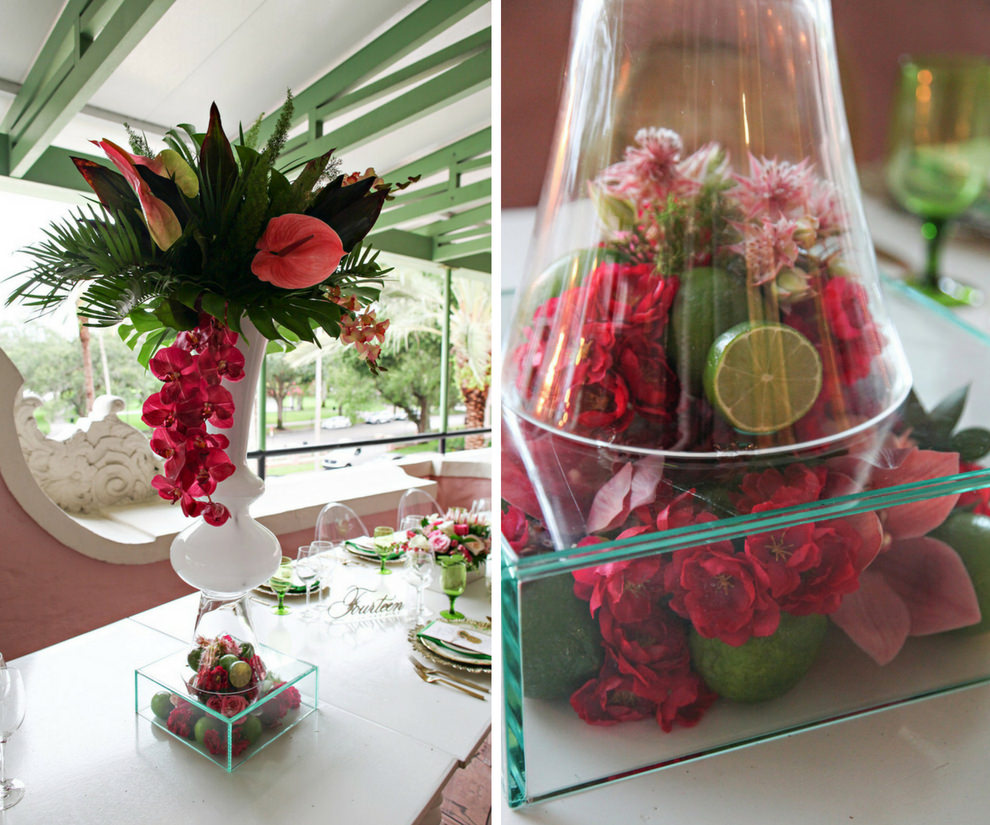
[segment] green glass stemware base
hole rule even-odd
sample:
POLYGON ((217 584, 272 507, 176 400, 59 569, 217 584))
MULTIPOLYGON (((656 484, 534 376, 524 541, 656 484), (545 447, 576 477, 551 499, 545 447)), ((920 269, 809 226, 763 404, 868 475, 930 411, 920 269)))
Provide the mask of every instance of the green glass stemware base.
POLYGON ((984 300, 984 295, 982 291, 945 276, 941 276, 933 280, 924 276, 906 280, 908 286, 943 306, 954 308, 966 306, 980 306, 984 300))

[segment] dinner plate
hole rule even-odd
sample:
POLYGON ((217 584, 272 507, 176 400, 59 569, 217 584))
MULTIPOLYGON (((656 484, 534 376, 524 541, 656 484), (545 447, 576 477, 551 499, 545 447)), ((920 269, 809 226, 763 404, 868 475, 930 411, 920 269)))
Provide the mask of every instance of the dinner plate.
MULTIPOLYGON (((291 589, 285 592, 285 597, 305 597, 306 593, 303 585, 300 581, 298 584, 293 584, 291 589)), ((265 595, 277 597, 275 591, 270 588, 267 582, 265 582, 253 589, 257 590, 265 595)), ((320 588, 320 584, 318 579, 310 584, 309 589, 311 594, 319 593, 320 588)))
MULTIPOLYGON (((348 553, 362 559, 380 563, 380 557, 373 549, 362 546, 351 541, 345 542, 345 548, 348 553)), ((399 550, 386 558, 386 564, 391 564, 403 561, 404 551, 399 550)))
MULTIPOLYGON (((466 655, 461 655, 452 650, 441 647, 418 635, 426 625, 418 625, 409 631, 408 637, 415 650, 426 658, 438 664, 448 666, 454 669, 474 673, 491 674, 491 659, 482 663, 476 658, 466 655)), ((472 626, 491 633, 491 624, 468 619, 463 623, 467 626, 472 626)))

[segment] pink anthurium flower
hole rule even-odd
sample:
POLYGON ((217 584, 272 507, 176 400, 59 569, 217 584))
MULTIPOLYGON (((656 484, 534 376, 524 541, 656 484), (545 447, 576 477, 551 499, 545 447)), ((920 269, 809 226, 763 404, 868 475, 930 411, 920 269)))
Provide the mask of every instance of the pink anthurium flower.
POLYGON ((153 195, 150 188, 138 173, 132 156, 120 147, 108 140, 92 141, 102 148, 106 155, 122 174, 139 199, 144 217, 153 241, 163 251, 169 249, 182 234, 182 228, 173 210, 165 203, 153 195))
POLYGON ((330 276, 337 267, 344 254, 342 242, 338 234, 329 225, 314 217, 297 214, 286 214, 271 219, 257 244, 258 251, 251 265, 252 272, 260 279, 286 289, 300 289, 316 285, 330 276))

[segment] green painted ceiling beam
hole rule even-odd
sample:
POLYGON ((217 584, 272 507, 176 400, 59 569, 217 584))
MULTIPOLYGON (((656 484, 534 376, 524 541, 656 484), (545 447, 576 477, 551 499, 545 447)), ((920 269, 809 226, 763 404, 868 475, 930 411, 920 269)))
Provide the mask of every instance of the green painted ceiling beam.
POLYGON ((355 91, 337 98, 326 105, 308 113, 310 120, 324 121, 342 114, 352 108, 370 103, 393 91, 409 86, 431 75, 457 65, 460 61, 484 48, 491 47, 491 31, 489 27, 385 77, 362 86, 355 91))
POLYGON ((450 217, 443 218, 435 222, 416 229, 417 233, 429 236, 441 235, 464 227, 473 226, 490 220, 492 211, 490 203, 459 213, 450 217))
POLYGON ((388 171, 388 180, 399 180, 418 174, 425 176, 447 169, 454 163, 491 152, 492 140, 492 127, 488 127, 403 166, 388 171))
MULTIPOLYGON (((487 224, 483 224, 464 229, 449 232, 435 236, 437 244, 444 244, 478 238, 486 237, 490 245, 491 235, 491 226, 487 224)), ((417 233, 422 234, 421 229, 416 229, 417 233)))
POLYGON ((490 252, 485 252, 445 261, 444 264, 454 269, 461 269, 472 270, 477 272, 490 274, 492 270, 492 257, 490 252))
POLYGON ((396 229, 387 229, 371 233, 367 238, 368 243, 373 249, 426 261, 433 261, 434 244, 432 239, 421 236, 415 233, 396 229))
POLYGON ((0 129, 11 136, 9 171, 12 176, 23 177, 44 152, 62 129, 83 107, 111 74, 172 4, 174 0, 93 0, 87 4, 70 0, 14 101, 13 114, 0 125, 0 129), (57 60, 66 50, 66 42, 71 46, 53 73, 51 63, 41 62, 41 56, 49 56, 57 60))
POLYGON ((359 117, 328 134, 295 146, 282 154, 279 159, 289 169, 333 149, 344 150, 426 116, 491 84, 492 52, 489 48, 407 92, 388 101, 386 105, 359 117))
POLYGON ((490 251, 491 245, 491 239, 489 237, 476 240, 452 244, 438 244, 433 256, 434 261, 446 263, 455 259, 461 259, 476 254, 490 251))
POLYGON ((452 189, 448 192, 421 199, 409 204, 402 203, 403 198, 397 198, 395 202, 396 206, 382 213, 376 225, 381 228, 387 228, 408 221, 475 203, 491 197, 491 179, 485 180, 452 189))
MULTIPOLYGON (((375 76, 467 15, 485 5, 488 0, 428 0, 377 38, 364 46, 338 66, 296 96, 296 112, 300 114, 316 110, 375 76)), ((262 120, 258 143, 263 143, 270 135, 277 119, 277 113, 262 120)))

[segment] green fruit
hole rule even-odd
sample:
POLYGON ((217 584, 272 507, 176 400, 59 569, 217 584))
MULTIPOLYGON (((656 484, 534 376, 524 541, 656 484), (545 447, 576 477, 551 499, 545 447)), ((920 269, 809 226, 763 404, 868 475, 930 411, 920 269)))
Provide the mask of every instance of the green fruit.
POLYGON ((210 730, 215 730, 225 735, 225 729, 226 725, 218 719, 210 715, 204 715, 197 720, 194 727, 194 735, 197 742, 204 743, 206 732, 210 730))
POLYGON ((237 660, 228 668, 228 676, 231 686, 235 688, 242 688, 248 685, 252 677, 252 667, 246 662, 241 660, 237 660))
POLYGON ((240 728, 244 736, 250 744, 254 744, 260 737, 263 731, 263 727, 260 718, 252 715, 246 718, 240 728))
POLYGON ((236 662, 240 661, 238 657, 234 654, 226 654, 220 658, 218 663, 222 668, 229 673, 230 669, 236 662))
POLYGON ((155 716, 163 720, 167 720, 174 707, 171 702, 172 694, 166 691, 162 691, 154 694, 151 700, 150 707, 155 716))
POLYGON ((191 669, 198 671, 203 649, 197 647, 190 651, 187 657, 187 663, 191 669))
POLYGON ((981 613, 981 622, 959 629, 959 633, 971 634, 980 633, 990 630, 990 517, 965 511, 954 511, 945 522, 929 535, 944 542, 954 549, 960 557, 970 576, 977 598, 981 613))
POLYGON ((720 268, 698 268, 684 272, 671 311, 671 336, 669 342, 671 358, 681 384, 693 397, 700 397, 706 363, 711 345, 720 334, 748 318, 747 292, 743 281, 720 268))
POLYGON ((245 642, 240 645, 239 653, 241 659, 247 660, 251 658, 255 655, 255 650, 253 645, 249 642, 245 642))
POLYGON ((787 325, 768 322, 744 322, 722 333, 711 346, 704 374, 705 393, 713 407, 738 431, 754 434, 771 434, 791 425, 805 415, 815 403, 821 390, 823 373, 821 359, 813 344, 800 332, 787 325))
POLYGON ((544 699, 566 698, 585 682, 597 675, 603 660, 602 640, 597 622, 590 614, 587 602, 576 597, 573 592, 573 578, 569 573, 532 581, 520 585, 520 623, 522 642, 523 694, 528 697, 544 699))
POLYGON ((740 702, 761 702, 781 696, 797 684, 815 661, 828 627, 827 617, 820 614, 798 616, 782 613, 777 631, 769 637, 752 637, 741 646, 735 647, 718 640, 703 637, 692 628, 689 634, 689 645, 694 669, 711 689, 724 698, 740 702))

